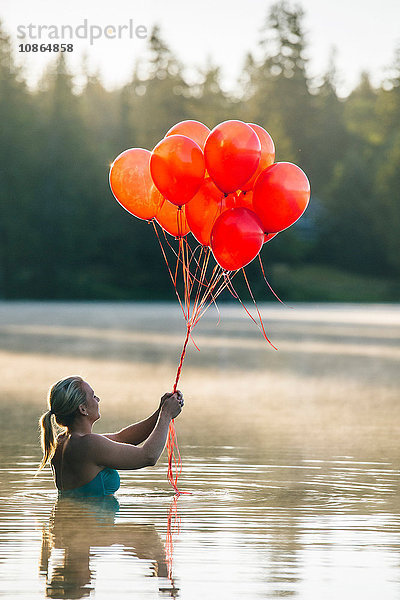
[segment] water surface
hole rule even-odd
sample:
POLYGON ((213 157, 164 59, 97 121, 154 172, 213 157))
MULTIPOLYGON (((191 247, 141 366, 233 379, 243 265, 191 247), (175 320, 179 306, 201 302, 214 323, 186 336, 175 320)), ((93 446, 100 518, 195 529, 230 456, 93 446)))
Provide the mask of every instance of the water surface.
POLYGON ((101 398, 102 417, 95 431, 112 430, 144 417, 154 409, 161 394, 172 386, 185 328, 178 310, 173 305, 1 303, 0 308, 0 450, 2 459, 0 485, 0 596, 7 598, 201 598, 345 598, 398 598, 400 594, 400 454, 398 449, 400 318, 399 306, 297 305, 292 309, 274 305, 262 307, 268 333, 279 352, 269 347, 239 308, 223 306, 221 324, 212 312, 199 324, 195 339, 201 350, 189 350, 180 385, 186 396, 185 410, 176 422, 183 462, 180 487, 192 494, 180 496, 176 503, 166 478, 165 456, 156 467, 121 474, 122 485, 114 500, 105 503, 58 501, 49 470, 33 478, 39 457, 36 422, 45 407, 46 388, 58 378, 77 372, 87 378, 101 398), (174 545, 164 546, 170 534, 174 545))

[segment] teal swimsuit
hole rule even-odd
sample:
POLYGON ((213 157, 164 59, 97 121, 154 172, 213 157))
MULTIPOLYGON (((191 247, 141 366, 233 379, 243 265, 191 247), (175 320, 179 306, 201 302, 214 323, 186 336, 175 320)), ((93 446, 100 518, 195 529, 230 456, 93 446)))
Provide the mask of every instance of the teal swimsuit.
POLYGON ((120 477, 118 473, 115 469, 105 468, 98 473, 91 481, 81 487, 65 490, 59 490, 59 496, 62 497, 74 498, 93 497, 100 497, 114 494, 120 488, 120 477))

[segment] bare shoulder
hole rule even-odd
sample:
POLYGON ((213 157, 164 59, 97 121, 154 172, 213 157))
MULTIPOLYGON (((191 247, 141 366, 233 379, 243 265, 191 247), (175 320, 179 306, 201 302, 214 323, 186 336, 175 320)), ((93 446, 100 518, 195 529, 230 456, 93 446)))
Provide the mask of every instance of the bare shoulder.
POLYGON ((91 433, 81 436, 80 441, 81 448, 87 451, 93 450, 95 451, 102 448, 109 448, 111 444, 111 446, 115 446, 116 442, 110 440, 103 435, 94 433, 91 433))
POLYGON ((90 459, 96 461, 100 456, 102 457, 106 454, 110 455, 123 451, 124 447, 128 447, 128 445, 113 441, 101 434, 91 433, 85 435, 80 438, 80 452, 90 459))
POLYGON ((77 461, 80 463, 92 463, 97 464, 99 453, 110 451, 107 442, 113 443, 101 436, 103 435, 90 433, 91 434, 79 435, 73 435, 67 440, 68 436, 58 441, 58 448, 63 448, 66 442, 65 455, 68 460, 77 461))

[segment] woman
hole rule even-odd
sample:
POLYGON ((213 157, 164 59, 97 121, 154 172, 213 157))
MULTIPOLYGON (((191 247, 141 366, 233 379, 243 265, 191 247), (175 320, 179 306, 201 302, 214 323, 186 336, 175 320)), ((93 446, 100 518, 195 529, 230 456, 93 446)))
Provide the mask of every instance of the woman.
POLYGON ((149 418, 111 434, 92 434, 92 426, 100 418, 99 405, 100 401, 89 384, 77 375, 58 381, 50 390, 48 399, 49 411, 43 414, 40 420, 43 454, 40 470, 50 461, 60 495, 70 497, 81 497, 104 496, 115 493, 121 484, 117 469, 137 469, 156 464, 165 446, 170 421, 179 415, 184 403, 182 395, 179 391, 165 394, 161 399, 159 407, 149 418), (52 417, 58 425, 65 430, 56 438, 56 428, 52 417), (140 448, 136 446, 144 442, 140 448))

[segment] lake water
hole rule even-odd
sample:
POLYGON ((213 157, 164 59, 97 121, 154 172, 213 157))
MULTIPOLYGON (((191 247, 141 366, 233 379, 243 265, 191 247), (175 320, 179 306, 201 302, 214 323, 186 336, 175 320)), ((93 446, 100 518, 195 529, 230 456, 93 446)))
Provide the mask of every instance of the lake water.
POLYGON ((99 503, 58 501, 49 469, 33 478, 40 456, 37 419, 46 409, 47 388, 59 378, 76 373, 87 378, 101 399, 102 419, 95 425, 97 433, 114 430, 147 416, 157 405, 161 395, 172 388, 185 331, 182 315, 173 304, 107 303, 0 303, 0 450, 1 454, 0 509, 0 596, 6 598, 112 598, 251 599, 266 598, 394 600, 400 598, 400 452, 399 447, 400 305, 260 305, 267 332, 277 351, 267 344, 240 306, 221 305, 221 323, 214 311, 206 314, 193 333, 200 352, 190 345, 179 385, 185 395, 185 409, 175 422, 183 464, 179 487, 189 492, 176 499, 167 481, 165 453, 157 466, 133 472, 121 472, 121 487, 114 499, 99 503))

